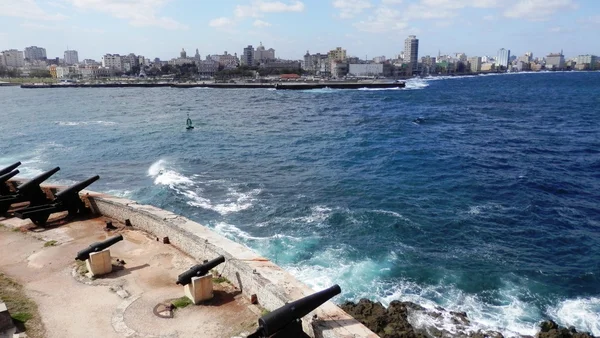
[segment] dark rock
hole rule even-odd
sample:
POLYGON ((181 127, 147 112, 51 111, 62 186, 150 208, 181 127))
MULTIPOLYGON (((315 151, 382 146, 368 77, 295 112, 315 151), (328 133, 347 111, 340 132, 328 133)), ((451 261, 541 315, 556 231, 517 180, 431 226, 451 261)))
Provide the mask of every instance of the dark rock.
POLYGON ((541 332, 549 332, 549 331, 554 329, 558 329, 558 324, 551 320, 547 320, 549 321, 545 321, 540 324, 541 332))

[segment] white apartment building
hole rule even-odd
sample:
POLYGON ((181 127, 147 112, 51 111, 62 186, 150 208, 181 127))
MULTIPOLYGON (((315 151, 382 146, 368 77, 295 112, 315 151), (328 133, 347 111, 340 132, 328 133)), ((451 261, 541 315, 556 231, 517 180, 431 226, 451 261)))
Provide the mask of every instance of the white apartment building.
POLYGON ((102 67, 116 70, 121 71, 123 70, 123 58, 121 55, 117 54, 105 54, 102 58, 102 67))
POLYGON ((46 58, 47 57, 45 48, 43 48, 35 46, 30 46, 32 47, 26 47, 24 51, 24 55, 25 59, 27 59, 31 61, 36 60, 41 60, 46 58))
POLYGON ((66 65, 71 65, 78 64, 79 60, 78 59, 78 52, 75 50, 68 50, 64 52, 64 61, 66 65))
POLYGON ((23 52, 15 49, 10 49, 12 50, 7 50, 3 51, 1 56, 0 57, 1 61, 0 62, 2 65, 10 68, 14 68, 23 67, 24 65, 24 57, 23 52))
POLYGON ((410 35, 405 41, 405 47, 404 51, 405 57, 405 61, 408 65, 409 74, 411 74, 418 71, 418 49, 419 41, 415 35, 410 35))

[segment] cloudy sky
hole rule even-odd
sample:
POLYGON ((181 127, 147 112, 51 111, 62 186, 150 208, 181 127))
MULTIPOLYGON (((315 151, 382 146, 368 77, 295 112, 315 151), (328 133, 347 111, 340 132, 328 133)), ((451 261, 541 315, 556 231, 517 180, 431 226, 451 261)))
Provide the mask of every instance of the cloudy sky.
POLYGON ((536 57, 563 50, 567 57, 582 54, 600 54, 600 0, 0 0, 0 50, 36 45, 46 48, 49 57, 62 56, 67 47, 78 50, 80 59, 91 58, 99 60, 104 53, 126 54, 131 52, 153 58, 169 59, 177 56, 182 47, 191 55, 197 47, 202 55, 227 52, 240 54, 248 43, 256 46, 261 42, 268 48, 275 48, 277 57, 299 59, 309 49, 311 53, 324 52, 338 46, 347 49, 348 54, 362 58, 380 56, 391 57, 403 51, 403 42, 407 35, 416 34, 420 41, 420 56, 464 52, 470 55, 496 55, 498 49, 503 47, 518 55, 531 51, 536 57))

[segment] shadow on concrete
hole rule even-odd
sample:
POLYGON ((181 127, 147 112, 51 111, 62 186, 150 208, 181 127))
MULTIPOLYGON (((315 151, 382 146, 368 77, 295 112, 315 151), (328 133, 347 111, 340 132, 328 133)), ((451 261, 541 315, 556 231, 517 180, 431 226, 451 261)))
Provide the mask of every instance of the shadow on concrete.
POLYGON ((133 267, 127 268, 126 266, 113 264, 113 269, 111 273, 97 277, 97 279, 115 279, 128 275, 132 272, 138 270, 149 267, 150 265, 146 263, 144 264, 133 267))
POLYGON ((205 302, 202 302, 201 305, 208 306, 219 306, 227 304, 231 302, 235 301, 235 297, 242 293, 240 292, 242 291, 237 290, 233 292, 229 292, 220 290, 213 290, 213 298, 205 302))

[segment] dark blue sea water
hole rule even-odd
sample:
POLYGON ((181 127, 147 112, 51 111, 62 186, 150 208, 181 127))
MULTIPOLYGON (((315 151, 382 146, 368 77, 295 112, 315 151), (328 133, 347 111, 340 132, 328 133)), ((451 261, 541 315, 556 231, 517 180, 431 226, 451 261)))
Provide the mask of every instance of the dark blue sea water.
POLYGON ((43 89, 0 88, 0 166, 21 160, 25 177, 59 165, 62 169, 54 180, 66 184, 98 174, 102 177, 91 188, 127 197, 180 213, 258 251, 316 289, 339 283, 344 291, 340 299, 412 300, 430 308, 439 305, 448 309, 466 311, 479 327, 498 329, 509 335, 536 333, 536 323, 547 317, 600 336, 600 72, 508 75, 410 80, 405 90, 329 90, 291 91, 198 89, 43 89), (197 125, 193 131, 184 130, 187 112, 197 125))

